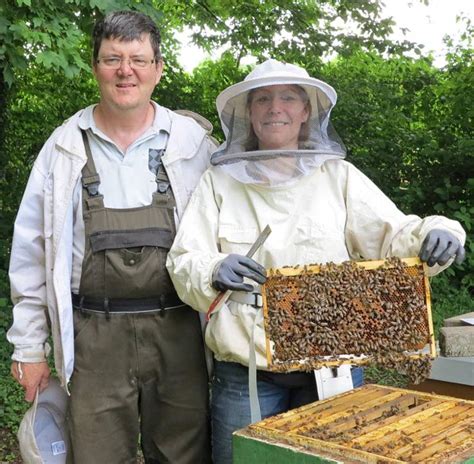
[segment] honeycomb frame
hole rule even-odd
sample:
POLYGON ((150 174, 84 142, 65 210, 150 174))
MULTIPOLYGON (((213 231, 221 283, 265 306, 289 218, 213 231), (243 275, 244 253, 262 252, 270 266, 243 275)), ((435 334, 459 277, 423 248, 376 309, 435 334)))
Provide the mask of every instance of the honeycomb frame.
MULTIPOLYGON (((376 279, 375 275, 385 275, 392 274, 390 283, 397 281, 387 289, 382 276, 383 285, 363 289, 358 297, 352 292, 350 306, 341 316, 339 323, 347 323, 347 314, 363 314, 366 323, 372 328, 367 339, 370 348, 370 337, 375 331, 374 327, 379 327, 383 337, 383 323, 390 324, 386 316, 388 303, 400 308, 408 309, 419 317, 420 325, 415 328, 407 325, 406 332, 419 334, 416 342, 406 343, 405 355, 412 359, 422 358, 428 349, 430 359, 436 358, 436 351, 431 310, 431 297, 426 265, 417 258, 390 258, 386 260, 354 261, 337 264, 296 266, 270 269, 267 272, 267 281, 262 287, 263 309, 268 370, 275 371, 308 370, 323 367, 332 367, 347 363, 359 365, 366 364, 373 352, 365 346, 358 351, 354 350, 337 353, 316 348, 316 342, 303 342, 310 346, 306 353, 304 347, 297 352, 290 336, 285 339, 285 333, 302 334, 296 338, 301 342, 301 337, 310 337, 309 333, 315 333, 318 322, 308 321, 307 315, 308 309, 306 301, 310 296, 302 292, 311 285, 312 279, 322 279, 325 286, 333 289, 347 284, 351 288, 358 285, 357 278, 362 281, 372 272, 370 279, 376 279), (344 266, 354 269, 355 280, 351 282, 337 281, 340 271, 344 266), (280 354, 287 348, 280 348, 284 345, 294 350, 286 358, 280 354), (278 290, 276 282, 285 282, 284 291, 278 290), (393 292, 402 298, 394 303, 393 292), (404 272, 399 279, 395 276, 403 268, 404 272), (282 333, 276 337, 274 332, 280 328, 282 333), (297 306, 305 305, 304 310, 296 310, 297 306), (388 292, 389 296, 379 295, 381 291, 388 292), (327 275, 332 275, 333 281, 327 275)), ((315 312, 324 306, 309 307, 312 317, 318 319, 315 312)), ((336 329, 327 327, 326 336, 335 336, 336 329)), ((390 347, 394 342, 392 330, 392 337, 385 340, 386 346, 390 347)), ((331 311, 338 312, 337 305, 331 311)), ((319 335, 325 334, 319 330, 319 335)))

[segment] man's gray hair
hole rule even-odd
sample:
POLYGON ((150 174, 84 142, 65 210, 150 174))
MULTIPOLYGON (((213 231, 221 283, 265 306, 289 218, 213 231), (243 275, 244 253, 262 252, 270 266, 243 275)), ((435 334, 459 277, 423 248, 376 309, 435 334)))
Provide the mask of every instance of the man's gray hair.
POLYGON ((96 23, 93 32, 93 62, 97 62, 99 50, 103 39, 116 39, 127 42, 137 40, 142 40, 143 34, 149 34, 150 40, 154 53, 154 59, 158 61, 161 57, 160 47, 161 43, 161 37, 159 29, 153 20, 147 15, 138 12, 125 10, 110 13, 96 23))

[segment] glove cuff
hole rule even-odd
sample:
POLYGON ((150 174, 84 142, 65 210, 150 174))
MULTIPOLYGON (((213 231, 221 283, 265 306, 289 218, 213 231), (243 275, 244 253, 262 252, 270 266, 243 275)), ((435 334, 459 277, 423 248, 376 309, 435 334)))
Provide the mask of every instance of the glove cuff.
POLYGON ((221 260, 217 262, 214 267, 211 274, 211 287, 218 291, 222 291, 222 290, 216 281, 216 277, 220 267, 222 264, 223 260, 221 260))

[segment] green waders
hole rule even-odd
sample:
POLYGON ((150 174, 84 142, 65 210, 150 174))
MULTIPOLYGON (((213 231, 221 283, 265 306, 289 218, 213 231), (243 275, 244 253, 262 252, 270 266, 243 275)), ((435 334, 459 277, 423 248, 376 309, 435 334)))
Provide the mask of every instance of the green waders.
POLYGON ((82 132, 88 160, 82 172, 83 194, 83 212, 86 240, 79 295, 73 295, 75 348, 75 364, 70 387, 71 393, 68 420, 72 449, 67 461, 77 464, 116 464, 136 462, 139 433, 146 463, 210 463, 208 403, 208 383, 201 329, 198 314, 179 300, 165 267, 166 256, 176 233, 173 210, 175 203, 167 175, 161 163, 157 173, 157 189, 149 206, 125 209, 105 208, 102 195, 98 192, 99 180, 90 151, 87 135, 82 132))

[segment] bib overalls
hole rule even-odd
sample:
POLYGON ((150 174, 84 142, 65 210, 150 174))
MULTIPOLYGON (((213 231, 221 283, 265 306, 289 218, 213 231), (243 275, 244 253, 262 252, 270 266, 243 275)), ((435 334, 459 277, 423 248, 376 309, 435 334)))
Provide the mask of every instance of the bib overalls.
POLYGON ((106 208, 99 190, 100 180, 95 167, 86 133, 82 132, 88 160, 82 171, 83 214, 86 239, 79 294, 73 296, 75 348, 75 364, 70 387, 71 394, 68 418, 72 452, 68 456, 68 461, 77 464, 135 463, 139 438, 146 463, 209 463, 208 382, 201 329, 198 313, 182 303, 177 296, 165 266, 166 256, 175 235, 174 211, 175 201, 166 172, 161 162, 156 175, 157 188, 151 204, 143 207, 120 209, 106 208))

